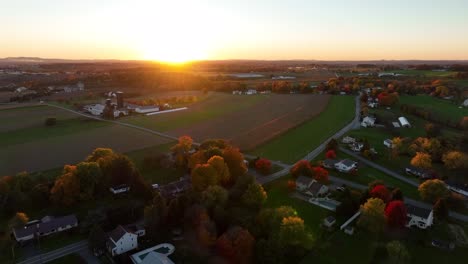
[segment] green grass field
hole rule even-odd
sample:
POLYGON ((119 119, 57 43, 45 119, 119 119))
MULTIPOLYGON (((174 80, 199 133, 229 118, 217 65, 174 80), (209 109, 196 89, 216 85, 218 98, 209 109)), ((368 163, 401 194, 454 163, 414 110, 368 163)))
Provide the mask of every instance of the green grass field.
POLYGON ((402 74, 406 76, 413 76, 432 77, 448 77, 452 76, 456 74, 456 72, 450 71, 442 71, 422 70, 413 70, 407 69, 409 70, 401 70, 385 71, 389 73, 402 74))
POLYGON ((426 95, 419 95, 415 96, 400 96, 400 104, 406 104, 418 106, 435 112, 446 119, 461 120, 464 116, 468 116, 468 108, 459 108, 459 106, 447 100, 445 100, 426 95))
POLYGON ((263 157, 288 163, 293 163, 302 158, 328 138, 343 127, 354 118, 354 97, 348 96, 333 96, 325 110, 318 116, 291 130, 254 150, 252 154, 263 157))
POLYGON ((241 98, 237 97, 229 99, 230 98, 223 98, 231 95, 219 95, 215 94, 210 98, 204 99, 203 102, 199 102, 200 106, 196 109, 197 105, 192 107, 196 110, 192 111, 190 108, 179 112, 161 115, 145 116, 135 116, 122 119, 124 122, 159 131, 167 131, 182 127, 187 127, 193 124, 211 119, 242 109, 249 107, 268 97, 267 95, 245 96, 241 98), (215 102, 213 102, 214 100, 220 100, 215 102))
POLYGON ((54 264, 79 264, 86 263, 86 262, 82 257, 77 254, 70 254, 47 263, 54 264))

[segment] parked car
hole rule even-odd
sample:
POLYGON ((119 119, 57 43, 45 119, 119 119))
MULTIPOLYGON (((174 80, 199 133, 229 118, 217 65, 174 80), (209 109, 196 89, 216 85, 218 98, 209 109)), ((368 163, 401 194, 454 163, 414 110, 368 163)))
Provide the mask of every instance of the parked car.
POLYGON ((432 240, 431 245, 438 248, 445 250, 454 250, 455 246, 455 244, 451 242, 449 242, 438 240, 432 240))

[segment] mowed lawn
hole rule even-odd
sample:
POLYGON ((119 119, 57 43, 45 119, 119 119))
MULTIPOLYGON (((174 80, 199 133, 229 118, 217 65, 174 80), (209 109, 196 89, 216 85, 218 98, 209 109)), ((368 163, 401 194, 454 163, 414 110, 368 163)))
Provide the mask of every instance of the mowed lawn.
POLYGON ((437 98, 427 95, 419 95, 415 96, 400 96, 400 104, 404 104, 413 105, 427 109, 435 112, 446 119, 457 120, 457 121, 466 116, 468 116, 468 108, 459 108, 459 106, 447 100, 437 98))
POLYGON ((325 110, 316 117, 295 128, 285 133, 252 151, 252 154, 259 156, 292 164, 303 157, 318 146, 324 141, 338 131, 354 118, 355 110, 355 98, 351 96, 333 96, 330 100, 325 110))
POLYGON ((223 115, 249 107, 264 99, 268 98, 268 95, 240 96, 235 96, 224 93, 212 93, 209 97, 190 106, 188 106, 188 109, 176 112, 149 116, 135 116, 122 119, 123 122, 132 124, 159 131, 167 131, 183 127, 188 127, 196 123, 222 116, 223 115))

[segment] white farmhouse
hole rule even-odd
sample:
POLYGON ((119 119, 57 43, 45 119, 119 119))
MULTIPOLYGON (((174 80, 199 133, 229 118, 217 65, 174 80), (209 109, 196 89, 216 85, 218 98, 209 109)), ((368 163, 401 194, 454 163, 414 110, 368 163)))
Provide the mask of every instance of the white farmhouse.
POLYGON ((408 221, 406 225, 408 227, 417 227, 421 229, 426 229, 432 225, 433 223, 433 211, 429 209, 421 208, 406 204, 408 221))
POLYGON ((102 114, 104 110, 105 106, 101 104, 93 104, 91 105, 87 105, 83 107, 83 109, 84 111, 96 116, 102 115, 102 114))
POLYGON ((106 243, 109 253, 113 256, 119 255, 137 248, 138 246, 138 235, 134 233, 127 231, 123 226, 119 225, 116 229, 109 233, 109 237, 106 243))
POLYGON ((462 104, 463 107, 468 107, 468 99, 466 99, 462 104))
POLYGON ((348 173, 357 168, 357 162, 348 159, 344 159, 335 164, 335 169, 341 172, 348 173))
POLYGON ((364 127, 374 127, 375 125, 375 123, 376 119, 372 117, 367 116, 365 117, 364 117, 361 123, 361 126, 364 127))

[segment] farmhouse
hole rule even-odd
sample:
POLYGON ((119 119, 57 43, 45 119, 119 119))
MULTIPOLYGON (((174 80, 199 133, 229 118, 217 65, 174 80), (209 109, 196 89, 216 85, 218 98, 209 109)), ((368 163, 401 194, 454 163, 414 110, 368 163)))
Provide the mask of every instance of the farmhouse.
POLYGON ((364 117, 361 123, 361 126, 364 127, 374 127, 375 125, 376 118, 368 116, 367 116, 365 117, 364 117))
POLYGON ((406 204, 408 221, 406 226, 409 227, 417 227, 421 229, 425 229, 429 227, 433 224, 433 211, 429 209, 422 208, 413 206, 406 204))
POLYGON ((411 125, 408 120, 404 117, 399 117, 398 119, 401 124, 402 127, 411 127, 411 125))
POLYGON ((24 242, 32 239, 36 236, 46 236, 55 233, 61 232, 72 228, 78 226, 78 221, 75 215, 69 215, 61 217, 44 216, 39 222, 38 220, 29 222, 25 227, 13 229, 12 232, 17 242, 24 242))
POLYGON ((167 257, 175 251, 175 247, 172 244, 164 243, 144 250, 133 254, 130 258, 134 264, 174 264, 174 262, 167 257))
POLYGON ((253 89, 249 89, 244 93, 247 95, 252 95, 257 94, 257 90, 253 89))
POLYGON ((83 91, 85 87, 85 85, 81 82, 76 83, 78 84, 72 85, 66 85, 60 88, 65 92, 68 93, 79 91, 83 91))
POLYGON ((109 252, 113 256, 119 255, 121 254, 137 248, 138 246, 138 235, 134 233, 127 231, 123 226, 119 225, 118 227, 109 233, 109 237, 106 242, 106 246, 109 252))
POLYGON ((348 159, 344 159, 335 164, 335 169, 336 169, 341 172, 348 173, 353 170, 357 168, 357 162, 348 159))
POLYGON ((127 185, 124 184, 122 185, 111 187, 109 189, 113 194, 117 194, 126 193, 130 191, 130 187, 127 185))
POLYGON ((93 104, 91 105, 87 105, 83 107, 83 109, 84 111, 96 116, 102 115, 102 114, 104 110, 105 106, 101 104, 93 104))

